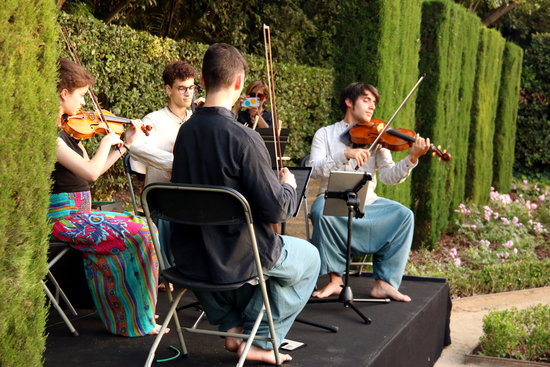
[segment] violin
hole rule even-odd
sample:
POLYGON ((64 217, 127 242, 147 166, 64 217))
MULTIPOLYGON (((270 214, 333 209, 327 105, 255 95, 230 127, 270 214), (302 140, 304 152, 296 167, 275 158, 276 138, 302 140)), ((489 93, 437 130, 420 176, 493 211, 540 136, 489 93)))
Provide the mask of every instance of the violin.
MULTIPOLYGON (((131 124, 131 119, 116 116, 110 112, 102 109, 101 112, 93 112, 79 111, 74 115, 70 116, 66 114, 62 116, 62 129, 71 136, 76 139, 82 140, 92 138, 96 133, 105 134, 112 132, 121 135, 125 130, 124 126, 130 124, 131 124)), ((148 136, 152 126, 148 125, 142 125, 141 128, 144 133, 148 136)))
MULTIPOLYGON (((377 142, 383 147, 393 151, 400 151, 409 149, 416 140, 416 134, 413 130, 400 128, 395 129, 391 128, 386 128, 387 123, 378 119, 371 119, 371 122, 360 122, 353 126, 349 131, 349 136, 352 143, 363 146, 377 142)), ((440 160, 447 161, 451 160, 451 155, 444 150, 442 152, 441 147, 437 147, 432 143, 430 147, 433 156, 438 155, 440 160)))

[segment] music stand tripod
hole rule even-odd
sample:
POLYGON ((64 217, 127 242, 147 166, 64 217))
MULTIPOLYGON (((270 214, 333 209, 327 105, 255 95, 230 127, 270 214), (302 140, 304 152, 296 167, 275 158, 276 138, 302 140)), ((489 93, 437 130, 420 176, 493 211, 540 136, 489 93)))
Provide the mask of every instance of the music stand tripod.
POLYGON ((326 199, 333 198, 345 200, 348 211, 348 222, 346 260, 346 268, 343 287, 342 291, 337 299, 332 298, 328 299, 315 299, 308 301, 311 303, 331 303, 336 302, 343 303, 344 307, 349 307, 355 311, 363 320, 365 324, 369 324, 373 321, 363 314, 360 310, 356 308, 353 302, 378 302, 387 303, 390 299, 354 299, 352 290, 349 284, 349 269, 351 261, 352 226, 352 221, 353 217, 357 218, 361 218, 365 215, 361 207, 358 193, 365 184, 373 178, 366 171, 359 182, 351 189, 340 191, 328 191, 324 194, 326 199))

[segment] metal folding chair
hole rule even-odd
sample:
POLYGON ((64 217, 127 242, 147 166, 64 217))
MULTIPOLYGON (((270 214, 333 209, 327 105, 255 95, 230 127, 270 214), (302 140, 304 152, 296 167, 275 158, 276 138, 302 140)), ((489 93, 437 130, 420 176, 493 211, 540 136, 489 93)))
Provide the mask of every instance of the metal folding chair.
MULTIPOLYGON (((170 309, 150 350, 145 366, 151 366, 157 348, 160 343, 169 322, 175 315, 176 330, 183 354, 187 356, 187 352, 182 331, 209 335, 242 338, 247 340, 245 347, 237 365, 239 367, 243 365, 253 340, 264 340, 272 343, 277 365, 281 365, 281 361, 268 296, 253 225, 251 209, 246 199, 238 192, 231 188, 215 186, 176 184, 163 184, 157 183, 146 186, 142 193, 142 203, 149 226, 153 225, 153 218, 158 218, 177 223, 200 226, 215 226, 233 224, 246 224, 254 257, 254 263, 256 274, 251 278, 243 279, 235 283, 222 285, 199 281, 185 277, 176 267, 166 269, 160 256, 159 259, 162 278, 165 282, 168 297, 170 301, 170 309), (187 290, 220 291, 237 289, 252 282, 256 283, 260 286, 263 299, 263 306, 258 315, 250 334, 230 333, 197 328, 197 323, 191 327, 181 327, 176 309, 180 300, 187 290), (269 326, 270 336, 258 336, 257 331, 265 313, 269 326), (167 282, 173 283, 176 290, 173 297, 167 282)), ((156 250, 160 254, 160 246, 158 240, 155 236, 153 238, 156 250)))
POLYGON ((55 294, 52 293, 44 281, 41 280, 44 291, 52 304, 56 309, 71 332, 75 336, 79 335, 62 308, 59 303, 59 299, 61 298, 69 310, 74 316, 78 315, 71 303, 53 275, 50 270, 70 249, 69 243, 56 241, 51 240, 49 243, 50 250, 59 252, 48 262, 48 271, 47 276, 50 282, 53 286, 55 290, 55 294))

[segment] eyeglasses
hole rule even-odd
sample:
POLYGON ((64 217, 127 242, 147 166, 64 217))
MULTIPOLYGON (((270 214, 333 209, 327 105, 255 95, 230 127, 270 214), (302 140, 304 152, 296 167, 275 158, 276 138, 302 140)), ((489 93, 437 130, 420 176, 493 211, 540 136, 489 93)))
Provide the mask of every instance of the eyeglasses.
POLYGON ((266 96, 265 94, 261 93, 249 93, 248 96, 253 98, 255 97, 260 99, 264 99, 266 96))
POLYGON ((196 85, 192 85, 188 87, 182 86, 177 87, 178 92, 182 94, 186 94, 188 92, 192 93, 196 91, 198 89, 196 85))

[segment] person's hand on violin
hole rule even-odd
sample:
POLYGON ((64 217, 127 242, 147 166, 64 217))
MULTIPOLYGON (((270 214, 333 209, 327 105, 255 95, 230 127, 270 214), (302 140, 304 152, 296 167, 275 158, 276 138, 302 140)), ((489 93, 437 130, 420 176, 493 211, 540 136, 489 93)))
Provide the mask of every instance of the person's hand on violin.
POLYGON ((295 190, 297 186, 295 176, 290 171, 287 167, 283 167, 279 173, 279 182, 282 184, 286 183, 293 187, 295 190))
POLYGON ((357 163, 357 166, 360 167, 370 158, 370 154, 368 150, 366 149, 359 148, 356 148, 352 149, 348 149, 344 150, 344 154, 347 159, 355 159, 357 163))
POLYGON ((409 152, 409 159, 413 164, 417 162, 418 158, 427 153, 431 146, 430 139, 428 138, 423 138, 418 134, 417 134, 415 139, 416 139, 414 143, 413 143, 409 152))

